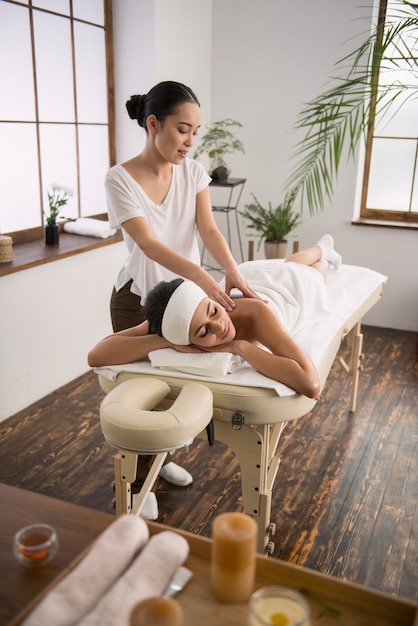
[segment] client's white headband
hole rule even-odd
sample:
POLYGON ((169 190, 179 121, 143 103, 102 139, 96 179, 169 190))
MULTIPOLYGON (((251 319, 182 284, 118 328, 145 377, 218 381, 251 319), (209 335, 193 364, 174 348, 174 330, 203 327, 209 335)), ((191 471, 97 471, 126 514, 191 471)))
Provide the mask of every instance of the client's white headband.
POLYGON ((172 343, 178 345, 190 345, 189 335, 192 318, 195 311, 200 302, 206 297, 206 293, 197 285, 191 281, 184 281, 176 288, 167 304, 162 321, 162 333, 163 337, 172 343))

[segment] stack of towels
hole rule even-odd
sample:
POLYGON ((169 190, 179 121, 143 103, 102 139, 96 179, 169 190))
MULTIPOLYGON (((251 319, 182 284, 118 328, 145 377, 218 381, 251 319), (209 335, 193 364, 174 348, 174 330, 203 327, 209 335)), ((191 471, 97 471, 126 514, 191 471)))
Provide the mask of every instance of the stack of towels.
POLYGON ((122 515, 101 534, 83 560, 45 596, 23 623, 23 626, 38 626, 42 624, 52 624, 56 626, 113 626, 117 625, 129 626, 131 610, 139 602, 147 598, 161 595, 176 571, 187 559, 189 552, 189 545, 183 537, 171 531, 164 531, 149 538, 148 527, 143 519, 132 515, 122 515))

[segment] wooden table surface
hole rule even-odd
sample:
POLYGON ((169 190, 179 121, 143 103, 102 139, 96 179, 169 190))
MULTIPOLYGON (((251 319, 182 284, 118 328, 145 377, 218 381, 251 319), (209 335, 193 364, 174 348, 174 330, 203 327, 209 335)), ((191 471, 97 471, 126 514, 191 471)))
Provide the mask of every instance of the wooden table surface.
MULTIPOLYGON (((16 625, 34 602, 54 585, 54 580, 63 575, 72 562, 80 556, 94 539, 114 520, 115 516, 0 484, 0 494, 2 505, 0 509, 1 534, 0 541, 0 626, 16 625), (34 522, 48 522, 56 528, 60 541, 60 549, 50 564, 37 569, 27 569, 18 564, 12 553, 13 534, 21 527, 34 522)), ((312 626, 418 626, 418 606, 410 602, 383 594, 271 558, 257 555, 256 587, 277 584, 307 591, 312 614, 312 626)), ((184 626, 212 626, 217 623, 226 626, 245 626, 247 618, 247 604, 227 605, 217 602, 211 594, 209 584, 209 570, 211 539, 172 529, 185 537, 190 545, 190 555, 185 565, 193 571, 193 578, 177 597, 184 610, 185 619, 184 626)), ((156 523, 149 523, 150 533, 154 534, 169 528, 156 523)))
POLYGON ((0 626, 6 626, 49 585, 61 574, 65 571, 73 560, 90 545, 93 540, 115 519, 114 515, 107 514, 52 498, 6 485, 0 483, 0 626), (12 543, 14 535, 19 529, 27 525, 40 522, 50 524, 56 529, 59 539, 59 551, 50 563, 40 568, 28 569, 18 563, 12 552, 12 543))

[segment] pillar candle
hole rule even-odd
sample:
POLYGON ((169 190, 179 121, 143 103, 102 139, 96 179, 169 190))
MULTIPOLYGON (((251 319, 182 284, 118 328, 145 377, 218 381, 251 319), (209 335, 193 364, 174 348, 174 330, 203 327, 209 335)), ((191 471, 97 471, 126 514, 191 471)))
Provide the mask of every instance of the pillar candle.
POLYGON ((225 513, 216 517, 213 523, 212 534, 213 541, 212 546, 210 575, 211 589, 215 597, 223 603, 238 603, 248 601, 253 591, 255 578, 257 526, 255 520, 245 513, 225 513))

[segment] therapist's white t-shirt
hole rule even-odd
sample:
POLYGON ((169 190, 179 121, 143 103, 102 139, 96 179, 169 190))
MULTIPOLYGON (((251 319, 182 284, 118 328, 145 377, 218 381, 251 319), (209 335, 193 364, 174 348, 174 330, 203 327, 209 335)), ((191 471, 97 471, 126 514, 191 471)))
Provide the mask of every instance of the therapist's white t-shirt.
MULTIPOLYGON (((142 188, 120 164, 113 166, 107 173, 105 183, 109 221, 111 228, 120 228, 125 221, 135 217, 144 217, 151 228, 157 239, 191 262, 200 264, 200 258, 197 238, 196 215, 196 197, 209 183, 211 179, 199 162, 191 159, 186 159, 181 165, 173 165, 173 174, 171 184, 166 197, 162 204, 156 204, 148 197, 142 188)), ((131 291, 140 297, 144 305, 146 293, 162 280, 169 281, 178 276, 166 268, 149 259, 140 249, 129 235, 122 229, 124 239, 129 252, 115 282, 116 291, 124 286, 129 280, 133 279, 131 291)))

